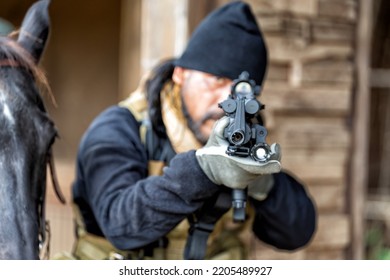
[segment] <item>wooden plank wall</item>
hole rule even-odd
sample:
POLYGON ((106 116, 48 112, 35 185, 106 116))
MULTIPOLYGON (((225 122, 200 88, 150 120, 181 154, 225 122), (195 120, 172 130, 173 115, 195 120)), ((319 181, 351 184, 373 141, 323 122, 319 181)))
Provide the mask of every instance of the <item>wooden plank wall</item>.
POLYGON ((280 252, 251 239, 255 245, 252 254, 253 258, 266 259, 345 259, 351 241, 350 232, 350 217, 348 213, 347 178, 351 129, 349 123, 352 104, 351 100, 354 78, 354 44, 357 20, 357 0, 304 0, 300 1, 280 0, 249 0, 264 32, 269 51, 270 65, 261 100, 266 104, 265 114, 269 135, 268 142, 280 142, 282 149, 282 163, 285 168, 299 176, 306 185, 316 203, 319 216, 316 234, 309 246, 294 253, 280 252))

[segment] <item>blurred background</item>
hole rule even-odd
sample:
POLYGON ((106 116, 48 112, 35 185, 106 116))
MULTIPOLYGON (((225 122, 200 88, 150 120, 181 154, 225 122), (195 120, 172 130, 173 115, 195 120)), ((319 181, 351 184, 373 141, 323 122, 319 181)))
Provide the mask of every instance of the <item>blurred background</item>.
MULTIPOLYGON (((390 1, 378 0, 248 0, 264 33, 269 50, 270 64, 261 99, 266 104, 265 115, 269 136, 268 141, 281 143, 283 154, 282 165, 301 178, 316 202, 319 216, 315 237, 307 247, 292 253, 277 251, 257 241, 249 234, 243 238, 251 244, 251 259, 390 259, 390 142, 386 141, 390 132, 390 30, 390 1)), ((60 137, 55 144, 55 159, 61 187, 67 198, 66 206, 59 204, 49 186, 47 215, 51 226, 51 254, 72 249, 74 234, 71 204, 71 186, 74 176, 74 163, 79 141, 92 119, 105 108, 118 102, 135 89, 142 74, 156 64, 160 59, 180 55, 191 33, 204 16, 228 0, 102 0, 52 0, 50 10, 52 26, 50 40, 42 61, 58 105, 54 106, 47 97, 46 104, 59 130, 60 137)), ((5 34, 19 27, 25 13, 34 0, 0 0, 0 33, 5 34)))

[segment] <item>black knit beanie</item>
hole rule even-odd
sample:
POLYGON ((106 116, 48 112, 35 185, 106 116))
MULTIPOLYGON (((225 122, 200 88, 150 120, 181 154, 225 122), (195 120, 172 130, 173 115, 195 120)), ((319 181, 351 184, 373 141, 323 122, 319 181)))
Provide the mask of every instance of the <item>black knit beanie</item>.
POLYGON ((196 29, 188 43, 187 47, 181 57, 177 59, 175 65, 181 67, 209 73, 218 76, 229 78, 233 80, 238 78, 242 71, 246 71, 250 74, 250 78, 255 80, 258 85, 262 84, 267 65, 267 49, 260 30, 249 5, 240 1, 236 1, 225 5, 209 14, 200 24, 196 29))

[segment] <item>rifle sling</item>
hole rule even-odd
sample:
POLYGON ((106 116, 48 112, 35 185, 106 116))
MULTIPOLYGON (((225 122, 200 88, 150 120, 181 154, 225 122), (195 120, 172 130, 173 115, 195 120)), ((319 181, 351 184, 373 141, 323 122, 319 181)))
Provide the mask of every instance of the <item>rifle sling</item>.
POLYGON ((222 190, 216 194, 205 202, 202 208, 192 215, 188 217, 190 228, 184 252, 184 259, 193 260, 200 260, 205 259, 207 251, 207 243, 209 236, 213 230, 216 223, 231 207, 231 196, 229 191, 222 190))

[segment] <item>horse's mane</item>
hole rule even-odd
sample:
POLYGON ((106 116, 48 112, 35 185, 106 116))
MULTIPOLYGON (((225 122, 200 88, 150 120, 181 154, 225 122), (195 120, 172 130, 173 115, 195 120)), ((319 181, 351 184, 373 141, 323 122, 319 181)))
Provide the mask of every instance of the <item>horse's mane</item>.
POLYGON ((40 91, 49 95, 54 105, 56 105, 52 92, 45 73, 41 67, 37 64, 32 56, 22 47, 14 40, 15 33, 12 33, 10 36, 0 37, 0 66, 20 67, 31 73, 40 91))

